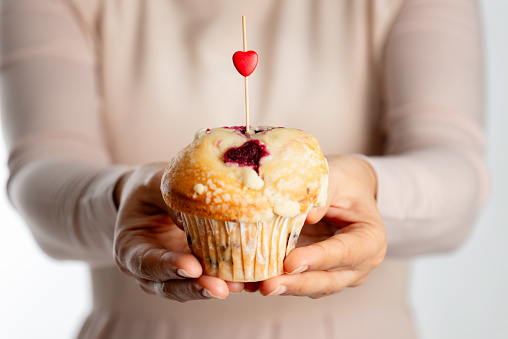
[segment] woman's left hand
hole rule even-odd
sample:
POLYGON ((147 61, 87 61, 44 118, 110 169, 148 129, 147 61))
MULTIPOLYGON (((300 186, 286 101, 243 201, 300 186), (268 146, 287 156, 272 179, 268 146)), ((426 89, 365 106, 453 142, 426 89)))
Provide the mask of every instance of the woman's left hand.
POLYGON ((327 206, 310 211, 298 242, 298 247, 287 256, 284 263, 286 274, 272 278, 258 284, 246 284, 246 290, 254 290, 258 288, 263 295, 293 295, 317 298, 336 293, 347 287, 358 286, 364 282, 371 270, 380 264, 384 258, 387 246, 385 230, 376 203, 377 180, 374 171, 368 163, 362 159, 349 156, 338 156, 328 159, 330 171, 327 206))

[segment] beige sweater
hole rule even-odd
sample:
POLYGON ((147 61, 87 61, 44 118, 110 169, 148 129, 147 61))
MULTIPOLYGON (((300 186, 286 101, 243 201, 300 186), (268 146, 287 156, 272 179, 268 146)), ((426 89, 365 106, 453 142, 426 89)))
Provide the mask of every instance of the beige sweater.
POLYGON ((92 270, 94 306, 79 338, 411 338, 416 335, 406 294, 409 256, 454 249, 468 233, 486 195, 488 180, 483 161, 483 90, 481 41, 476 3, 469 0, 276 0, 238 1, 214 0, 3 0, 1 62, 4 106, 2 124, 10 154, 8 190, 11 200, 25 218, 41 248, 55 258, 88 261, 92 270), (294 297, 264 297, 244 292, 222 300, 179 303, 144 294, 134 281, 117 270, 111 254, 116 211, 111 198, 114 184, 128 166, 154 161, 166 161, 189 142, 198 128, 243 124, 243 79, 232 66, 231 55, 242 48, 241 15, 248 16, 248 48, 257 51, 261 61, 250 78, 251 124, 298 127, 316 136, 326 154, 355 153, 364 155, 375 168, 379 182, 378 202, 388 236, 388 256, 362 286, 317 300, 294 297))

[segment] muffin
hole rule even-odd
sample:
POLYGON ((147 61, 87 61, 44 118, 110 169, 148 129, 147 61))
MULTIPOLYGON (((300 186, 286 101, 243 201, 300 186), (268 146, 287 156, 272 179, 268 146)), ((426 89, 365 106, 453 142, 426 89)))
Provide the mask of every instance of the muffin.
POLYGON ((163 198, 169 207, 181 213, 184 227, 191 251, 202 263, 205 274, 218 277, 227 281, 241 281, 246 282, 261 281, 284 273, 283 260, 294 247, 309 210, 325 204, 328 184, 328 165, 317 141, 314 137, 300 130, 288 128, 260 127, 247 134, 244 127, 224 127, 197 131, 193 142, 181 151, 171 160, 164 173, 161 184, 163 198))

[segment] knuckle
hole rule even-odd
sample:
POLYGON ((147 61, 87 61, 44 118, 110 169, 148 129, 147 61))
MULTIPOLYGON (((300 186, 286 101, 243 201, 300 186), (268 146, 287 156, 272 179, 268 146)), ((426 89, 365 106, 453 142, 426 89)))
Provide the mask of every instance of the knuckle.
POLYGON ((126 266, 123 261, 122 261, 120 256, 115 254, 113 257, 114 257, 114 261, 118 269, 123 273, 129 276, 134 277, 134 275, 126 266))
POLYGON ((311 245, 317 253, 319 258, 328 262, 328 265, 332 265, 332 262, 336 262, 341 259, 348 256, 349 251, 350 251, 346 243, 338 236, 333 236, 326 240, 326 246, 324 242, 319 242, 311 245))
POLYGON ((305 290, 303 285, 301 284, 297 284, 299 285, 296 285, 292 294, 297 295, 305 295, 305 290))
POLYGON ((156 294, 164 298, 182 302, 186 301, 180 297, 178 293, 175 293, 174 289, 170 284, 162 282, 157 282, 153 285, 155 285, 155 290, 156 294))
POLYGON ((315 253, 316 251, 317 256, 321 257, 322 255, 326 253, 326 249, 322 242, 318 242, 309 246, 315 253))
POLYGON ((153 295, 157 294, 154 292, 156 291, 154 291, 146 286, 142 283, 138 281, 138 285, 141 289, 143 291, 148 294, 153 295))
POLYGON ((206 298, 201 292, 201 288, 194 285, 196 284, 185 282, 160 282, 155 284, 157 288, 156 289, 156 293, 162 297, 168 299, 184 303, 191 300, 206 299, 206 298))
POLYGON ((116 231, 115 234, 113 245, 113 253, 116 259, 117 258, 124 257, 125 255, 126 249, 129 247, 127 243, 126 236, 125 232, 121 231, 116 231))
POLYGON ((338 288, 340 289, 336 289, 319 291, 316 293, 309 295, 309 298, 314 299, 319 299, 341 292, 343 288, 338 288))
POLYGON ((148 249, 144 249, 144 250, 135 254, 131 256, 129 261, 129 265, 131 269, 136 275, 145 279, 153 280, 159 282, 161 282, 156 279, 154 279, 150 273, 148 268, 147 267, 147 257, 148 249))
POLYGON ((374 268, 378 266, 382 263, 384 259, 384 255, 376 255, 378 256, 374 257, 373 264, 372 263, 372 268, 374 268))
POLYGON ((311 299, 315 299, 314 300, 320 299, 330 294, 326 293, 320 292, 322 293, 318 293, 311 295, 309 295, 310 300, 311 299))
POLYGON ((338 277, 340 276, 336 273, 329 273, 327 278, 323 279, 323 285, 315 290, 313 293, 308 296, 312 299, 318 299, 338 293, 342 291, 346 287, 343 280, 338 277))
POLYGON ((160 251, 152 248, 148 248, 141 252, 138 257, 133 259, 135 270, 141 277, 145 278, 161 283, 168 280, 171 276, 172 267, 169 267, 165 264, 164 257, 167 252, 160 251))
POLYGON ((387 248, 386 244, 384 244, 377 252, 372 258, 372 268, 379 266, 384 260, 386 254, 387 248))

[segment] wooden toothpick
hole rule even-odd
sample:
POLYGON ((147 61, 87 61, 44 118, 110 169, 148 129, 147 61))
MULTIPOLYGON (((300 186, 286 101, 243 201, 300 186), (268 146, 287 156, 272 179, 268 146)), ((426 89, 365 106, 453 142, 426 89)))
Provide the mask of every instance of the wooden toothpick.
MULTIPOLYGON (((246 115, 246 134, 249 134, 249 105, 248 84, 248 77, 246 76, 244 77, 245 81, 245 95, 246 115)), ((243 41, 243 51, 247 53, 247 49, 246 28, 246 20, 245 16, 242 16, 242 21, 243 41)))
POLYGON ((242 22, 243 40, 243 51, 246 52, 247 50, 246 30, 246 17, 244 16, 242 16, 242 22))
POLYGON ((248 77, 255 69, 257 65, 258 61, 258 54, 254 51, 247 51, 246 26, 246 20, 245 16, 242 16, 243 45, 243 51, 238 51, 233 54, 233 63, 235 67, 240 74, 245 77, 245 96, 246 118, 245 133, 249 134, 250 125, 249 120, 249 106, 248 83, 248 77))

